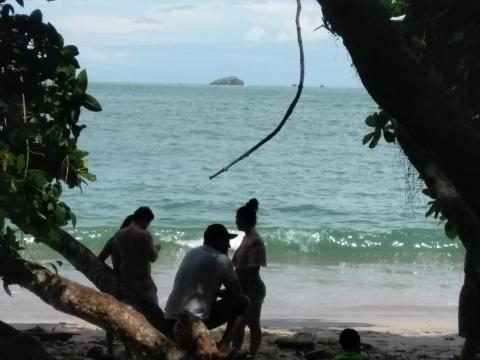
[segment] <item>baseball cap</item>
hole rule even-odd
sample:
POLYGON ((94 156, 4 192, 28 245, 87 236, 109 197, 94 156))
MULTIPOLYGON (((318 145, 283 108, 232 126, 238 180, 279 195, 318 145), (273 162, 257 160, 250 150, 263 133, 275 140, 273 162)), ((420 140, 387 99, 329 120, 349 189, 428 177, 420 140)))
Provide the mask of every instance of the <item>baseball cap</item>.
POLYGON ((207 228, 204 233, 204 241, 208 243, 212 243, 212 242, 225 240, 229 241, 232 239, 237 237, 237 235, 232 233, 229 233, 225 226, 221 224, 212 224, 207 227, 207 228))

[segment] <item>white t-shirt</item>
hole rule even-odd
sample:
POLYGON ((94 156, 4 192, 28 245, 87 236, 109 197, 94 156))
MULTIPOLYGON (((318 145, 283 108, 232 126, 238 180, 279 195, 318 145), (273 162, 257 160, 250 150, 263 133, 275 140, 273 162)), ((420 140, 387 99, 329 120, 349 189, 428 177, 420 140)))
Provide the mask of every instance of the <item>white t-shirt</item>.
POLYGON ((203 245, 189 251, 185 256, 176 274, 172 291, 167 301, 165 312, 165 318, 170 319, 177 319, 179 312, 186 310, 199 317, 204 320, 209 318, 212 305, 216 301, 218 292, 222 285, 237 280, 232 263, 227 256, 207 245, 203 245))

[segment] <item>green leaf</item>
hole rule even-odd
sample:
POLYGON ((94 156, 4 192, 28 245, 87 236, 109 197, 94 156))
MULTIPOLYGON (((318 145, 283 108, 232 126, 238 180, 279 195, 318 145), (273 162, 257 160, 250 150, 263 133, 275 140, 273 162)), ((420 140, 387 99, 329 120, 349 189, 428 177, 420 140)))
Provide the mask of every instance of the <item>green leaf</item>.
POLYGON ((78 56, 79 54, 78 48, 76 46, 72 45, 68 45, 63 48, 64 53, 72 57, 78 56))
POLYGON ((27 176, 28 179, 33 186, 42 191, 47 182, 47 179, 44 171, 40 170, 29 170, 27 176))
POLYGON ((76 79, 75 88, 79 94, 84 94, 87 88, 88 84, 88 79, 87 75, 86 70, 82 70, 78 75, 76 79))
POLYGON ((20 6, 24 7, 24 1, 22 0, 16 0, 16 1, 20 6))
POLYGON ((370 115, 366 118, 365 122, 367 126, 373 127, 377 127, 377 117, 378 117, 377 113, 370 115))
POLYGON ((23 154, 21 154, 17 156, 16 161, 16 168, 19 172, 25 169, 26 164, 25 157, 23 154))
POLYGON ((1 8, 0 13, 2 17, 6 17, 9 16, 10 12, 13 16, 15 12, 13 6, 9 4, 3 4, 1 8))
POLYGON ((77 219, 76 215, 72 212, 70 212, 70 216, 73 228, 74 227, 76 227, 77 219))
POLYGON ((368 143, 373 138, 375 134, 375 131, 373 131, 364 136, 363 140, 362 141, 362 145, 364 145, 368 143))
POLYGON ((452 239, 456 238, 457 234, 457 232, 455 226, 449 221, 447 221, 444 227, 445 233, 448 238, 452 239))
POLYGON ((55 210, 55 219, 58 224, 62 225, 66 223, 66 212, 64 207, 62 206, 57 206, 55 210))
POLYGON ((41 11, 37 9, 33 11, 32 12, 30 15, 31 20, 38 23, 42 23, 43 21, 43 16, 41 11))
POLYGON ((87 180, 91 181, 93 181, 91 182, 96 181, 96 177, 95 175, 88 172, 82 172, 80 175, 87 180))
POLYGON ((436 202, 431 202, 432 204, 428 211, 425 213, 425 217, 430 217, 432 214, 436 212, 437 207, 435 203, 436 202))
POLYGON ((74 65, 70 64, 65 64, 67 65, 62 65, 56 67, 55 72, 57 75, 64 75, 68 78, 70 78, 74 77, 76 69, 74 65))
POLYGON ((372 149, 376 147, 378 143, 380 138, 381 138, 381 132, 379 128, 376 128, 374 135, 368 147, 372 149))
POLYGON ((92 96, 88 94, 84 94, 82 105, 89 110, 96 112, 101 111, 102 111, 102 108, 99 102, 92 96))

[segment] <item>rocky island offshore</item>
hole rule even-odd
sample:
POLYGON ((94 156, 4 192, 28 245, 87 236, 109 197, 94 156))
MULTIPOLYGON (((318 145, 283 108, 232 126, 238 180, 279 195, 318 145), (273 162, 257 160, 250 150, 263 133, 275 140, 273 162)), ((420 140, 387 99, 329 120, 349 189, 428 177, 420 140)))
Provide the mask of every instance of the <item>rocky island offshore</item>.
POLYGON ((227 76, 229 77, 220 78, 216 80, 211 82, 210 85, 239 85, 243 86, 244 85, 244 81, 239 78, 235 76, 227 76))

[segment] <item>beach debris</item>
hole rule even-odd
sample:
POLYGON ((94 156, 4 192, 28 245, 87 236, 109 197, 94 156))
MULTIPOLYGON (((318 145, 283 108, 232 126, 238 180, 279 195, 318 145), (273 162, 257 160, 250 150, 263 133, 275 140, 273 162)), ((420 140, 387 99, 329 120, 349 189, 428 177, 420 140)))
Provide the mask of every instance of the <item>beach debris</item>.
POLYGON ((94 346, 90 348, 89 348, 86 354, 87 357, 90 358, 97 360, 103 360, 105 359, 105 355, 102 347, 100 346, 94 346))
POLYGON ((313 335, 309 333, 297 333, 292 336, 288 337, 282 337, 275 339, 275 343, 279 348, 284 349, 289 349, 304 352, 310 351, 314 350, 315 346, 314 339, 313 335))
POLYGON ((43 342, 50 341, 59 341, 64 342, 69 340, 75 335, 79 334, 74 332, 54 331, 48 332, 43 328, 39 326, 36 326, 33 328, 22 331, 24 333, 37 338, 43 342))

